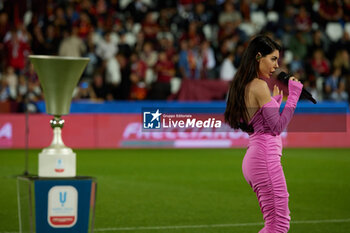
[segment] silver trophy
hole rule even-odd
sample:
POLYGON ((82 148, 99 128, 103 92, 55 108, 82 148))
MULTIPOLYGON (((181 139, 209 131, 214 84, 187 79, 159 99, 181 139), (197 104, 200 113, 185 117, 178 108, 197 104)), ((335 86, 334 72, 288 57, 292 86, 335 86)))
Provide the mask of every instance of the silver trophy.
POLYGON ((64 120, 60 117, 69 113, 73 92, 85 68, 89 61, 89 58, 73 57, 46 56, 38 55, 31 55, 29 58, 39 78, 43 90, 47 113, 54 116, 50 123, 53 130, 53 139, 51 145, 48 147, 43 149, 39 156, 39 171, 38 175, 41 177, 72 177, 76 176, 76 155, 72 150, 72 149, 64 145, 61 134, 64 123, 64 120))

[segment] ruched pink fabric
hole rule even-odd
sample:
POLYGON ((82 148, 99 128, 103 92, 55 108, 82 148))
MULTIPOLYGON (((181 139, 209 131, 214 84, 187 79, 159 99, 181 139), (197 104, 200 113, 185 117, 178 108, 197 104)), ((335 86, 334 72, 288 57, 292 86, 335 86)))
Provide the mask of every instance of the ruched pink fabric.
POLYGON ((243 174, 246 180, 253 189, 257 196, 261 211, 262 211, 265 225, 258 233, 284 233, 289 231, 290 213, 288 206, 289 195, 287 189, 286 181, 281 163, 282 149, 282 143, 280 135, 289 123, 292 117, 303 86, 301 83, 289 80, 289 95, 285 106, 281 114, 279 111, 280 105, 283 97, 280 95, 273 97, 270 102, 261 107, 254 115, 249 123, 254 127, 254 133, 249 134, 249 142, 246 154, 243 160, 242 167, 243 174))

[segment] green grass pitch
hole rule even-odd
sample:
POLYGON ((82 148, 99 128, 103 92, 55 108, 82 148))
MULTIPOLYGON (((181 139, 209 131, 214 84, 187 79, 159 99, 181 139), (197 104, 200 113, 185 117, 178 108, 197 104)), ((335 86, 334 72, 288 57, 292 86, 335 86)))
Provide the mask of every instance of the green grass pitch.
MULTIPOLYGON (((120 149, 116 150, 74 150, 77 154, 77 175, 95 176, 98 181, 95 225, 95 232, 163 233, 256 233, 261 229, 263 220, 255 194, 243 178, 241 167, 245 149, 120 149)), ((291 212, 291 233, 350 233, 350 149, 330 149, 284 149, 282 161, 290 196, 289 204, 291 212)), ((23 173, 25 150, 0 150, 0 233, 11 232, 18 232, 16 184, 16 175, 23 173)), ((39 150, 29 150, 29 172, 37 175, 37 162, 39 150)))

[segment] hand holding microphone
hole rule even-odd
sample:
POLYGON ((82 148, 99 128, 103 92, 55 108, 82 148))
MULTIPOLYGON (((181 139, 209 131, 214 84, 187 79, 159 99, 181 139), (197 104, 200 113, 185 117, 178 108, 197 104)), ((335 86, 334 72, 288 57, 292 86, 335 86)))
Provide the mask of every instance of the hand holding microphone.
MULTIPOLYGON (((294 81, 296 81, 301 82, 296 79, 296 78, 291 75, 293 74, 288 74, 282 71, 277 75, 277 79, 283 83, 288 86, 289 80, 290 79, 294 81)), ((302 96, 307 99, 316 104, 317 102, 312 96, 306 89, 302 88, 302 91, 300 96, 302 96)))

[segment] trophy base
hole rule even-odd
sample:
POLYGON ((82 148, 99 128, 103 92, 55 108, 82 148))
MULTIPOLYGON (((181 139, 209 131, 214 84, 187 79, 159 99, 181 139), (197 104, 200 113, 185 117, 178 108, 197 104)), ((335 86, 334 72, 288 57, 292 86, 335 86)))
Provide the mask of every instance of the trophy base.
POLYGON ((44 149, 39 155, 39 177, 76 177, 76 155, 71 149, 67 147, 61 148, 49 148, 44 149))
POLYGON ((94 233, 95 208, 97 185, 97 181, 95 177, 78 176, 71 178, 52 178, 32 176, 17 176, 17 196, 18 208, 19 230, 16 232, 25 233, 94 233))

